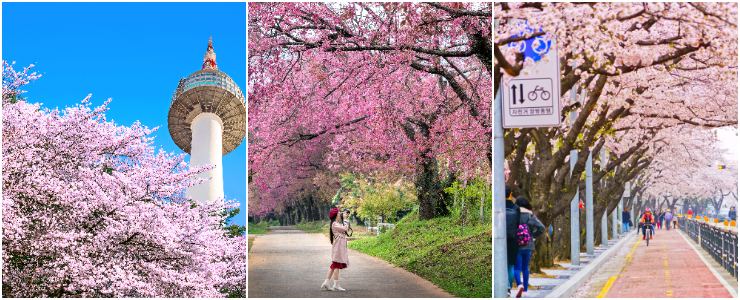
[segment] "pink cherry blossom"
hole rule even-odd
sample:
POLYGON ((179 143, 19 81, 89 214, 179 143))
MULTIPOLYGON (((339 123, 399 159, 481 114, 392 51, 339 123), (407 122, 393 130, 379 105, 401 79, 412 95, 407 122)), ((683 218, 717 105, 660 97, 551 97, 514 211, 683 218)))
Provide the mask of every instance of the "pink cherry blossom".
MULTIPOLYGON (((249 95, 250 171, 253 181, 250 190, 249 215, 265 215, 271 212, 278 213, 298 197, 295 191, 305 191, 304 186, 311 186, 316 170, 337 169, 370 173, 376 170, 388 170, 410 175, 412 180, 436 177, 448 172, 461 177, 490 177, 491 129, 491 3, 249 3, 249 95), (423 172, 435 173, 427 177, 423 172)), ((436 194, 417 186, 419 195, 436 194)), ((433 196, 422 196, 420 212, 425 210, 425 200, 433 196)))
POLYGON ((246 241, 244 237, 228 238, 219 223, 223 219, 218 212, 238 206, 234 201, 219 200, 211 204, 202 205, 184 196, 184 188, 203 181, 193 176, 209 167, 190 169, 184 160, 184 154, 177 155, 156 150, 150 135, 154 130, 137 123, 127 127, 106 121, 105 114, 109 100, 99 107, 91 107, 90 95, 75 106, 52 110, 27 101, 13 101, 7 91, 17 91, 36 76, 26 70, 16 73, 10 65, 4 64, 3 78, 2 133, 2 152, 3 296, 18 298, 53 297, 135 297, 140 298, 223 297, 226 290, 246 290, 246 241))

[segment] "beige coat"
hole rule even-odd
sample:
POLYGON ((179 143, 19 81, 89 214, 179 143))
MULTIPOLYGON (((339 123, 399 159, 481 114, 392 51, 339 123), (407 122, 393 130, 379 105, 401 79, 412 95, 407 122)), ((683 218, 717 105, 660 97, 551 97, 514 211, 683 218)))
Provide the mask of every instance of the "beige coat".
POLYGON ((337 222, 332 222, 332 229, 334 236, 334 241, 332 247, 332 262, 345 263, 349 266, 347 247, 346 231, 350 230, 349 229, 349 224, 345 222, 341 224, 337 222))

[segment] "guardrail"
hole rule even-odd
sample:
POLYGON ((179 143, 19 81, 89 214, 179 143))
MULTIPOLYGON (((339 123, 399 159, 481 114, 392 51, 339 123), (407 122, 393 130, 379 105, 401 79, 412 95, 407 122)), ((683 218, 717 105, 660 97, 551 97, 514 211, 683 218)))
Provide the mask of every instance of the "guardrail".
POLYGON ((366 232, 365 230, 366 235, 370 235, 373 232, 375 232, 375 235, 378 236, 382 233, 384 233, 395 228, 395 224, 387 223, 380 222, 381 218, 377 218, 377 220, 373 221, 369 218, 365 218, 364 221, 366 228, 366 232))
MULTIPOLYGON (((738 277, 738 232, 721 227, 716 224, 712 225, 709 218, 705 217, 698 217, 694 218, 690 215, 685 216, 678 216, 678 220, 679 228, 688 234, 691 239, 700 244, 702 248, 708 252, 714 259, 736 278, 738 277)), ((724 225, 736 226, 735 220, 724 225)), ((712 223, 718 223, 715 219, 712 223)))

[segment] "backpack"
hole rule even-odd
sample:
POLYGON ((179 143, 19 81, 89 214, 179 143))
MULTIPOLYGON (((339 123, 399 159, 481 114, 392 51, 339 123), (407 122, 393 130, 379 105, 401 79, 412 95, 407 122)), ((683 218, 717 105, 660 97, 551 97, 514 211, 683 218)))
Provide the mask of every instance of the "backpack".
POLYGON ((528 224, 524 223, 526 224, 520 224, 517 231, 517 235, 518 245, 521 246, 525 246, 529 244, 531 239, 531 235, 529 231, 528 224))
POLYGON ((514 239, 518 239, 518 233, 520 221, 520 212, 517 206, 516 208, 506 208, 506 223, 507 239, 511 240, 514 239))

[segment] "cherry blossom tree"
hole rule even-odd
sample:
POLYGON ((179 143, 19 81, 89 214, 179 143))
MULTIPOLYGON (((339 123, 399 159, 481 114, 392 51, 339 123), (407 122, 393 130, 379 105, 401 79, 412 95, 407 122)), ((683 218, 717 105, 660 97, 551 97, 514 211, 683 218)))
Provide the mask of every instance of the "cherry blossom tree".
MULTIPOLYGON (((561 102, 564 106, 561 127, 505 130, 505 150, 509 172, 507 183, 518 194, 523 194, 532 199, 536 214, 546 225, 565 221, 564 215, 578 187, 585 188, 583 172, 589 151, 594 153, 594 181, 604 180, 604 189, 595 191, 596 219, 616 208, 625 182, 637 179, 669 148, 681 143, 669 134, 690 127, 702 128, 737 127, 737 3, 495 3, 494 12, 499 24, 494 41, 494 91, 507 85, 507 78, 515 76, 534 63, 508 44, 539 36, 556 40, 561 63, 561 102), (609 156, 606 162, 599 161, 597 153, 607 147, 609 156), (570 102, 570 88, 575 88, 580 102, 570 102), (542 30, 530 32, 518 20, 526 20, 529 27, 542 30), (577 157, 568 157, 571 149, 580 150, 577 157), (575 111, 576 117, 573 122, 566 115, 575 111), (575 167, 571 170, 569 162, 576 159, 575 167)), ((537 240, 539 252, 532 258, 535 268, 552 264, 552 256, 564 258, 570 252, 566 234, 549 244, 543 239, 537 240)), ((695 135, 693 142, 701 143, 712 141, 708 135, 695 135)))
POLYGON ((88 96, 80 104, 60 110, 52 110, 19 98, 22 86, 37 77, 26 70, 16 73, 10 65, 4 63, 2 117, 2 257, 3 261, 2 292, 4 297, 24 298, 45 297, 220 297, 238 294, 246 295, 246 240, 244 236, 230 237, 221 223, 225 217, 223 211, 237 207, 238 203, 221 199, 210 204, 200 204, 185 197, 183 189, 205 179, 195 179, 194 175, 210 167, 189 169, 183 156, 154 150, 152 137, 148 137, 154 130, 136 123, 128 127, 106 121, 105 114, 109 100, 99 107, 92 108, 88 96))
POLYGON ((444 192, 440 182, 440 165, 462 177, 490 177, 491 155, 491 12, 491 3, 440 4, 432 3, 249 3, 249 91, 250 169, 256 174, 253 183, 265 194, 288 201, 287 196, 272 194, 277 187, 270 178, 293 163, 278 159, 288 148, 301 146, 306 152, 329 148, 321 166, 329 168, 347 167, 351 170, 367 173, 380 168, 401 171, 413 175, 419 206, 419 219, 433 218, 444 192))

